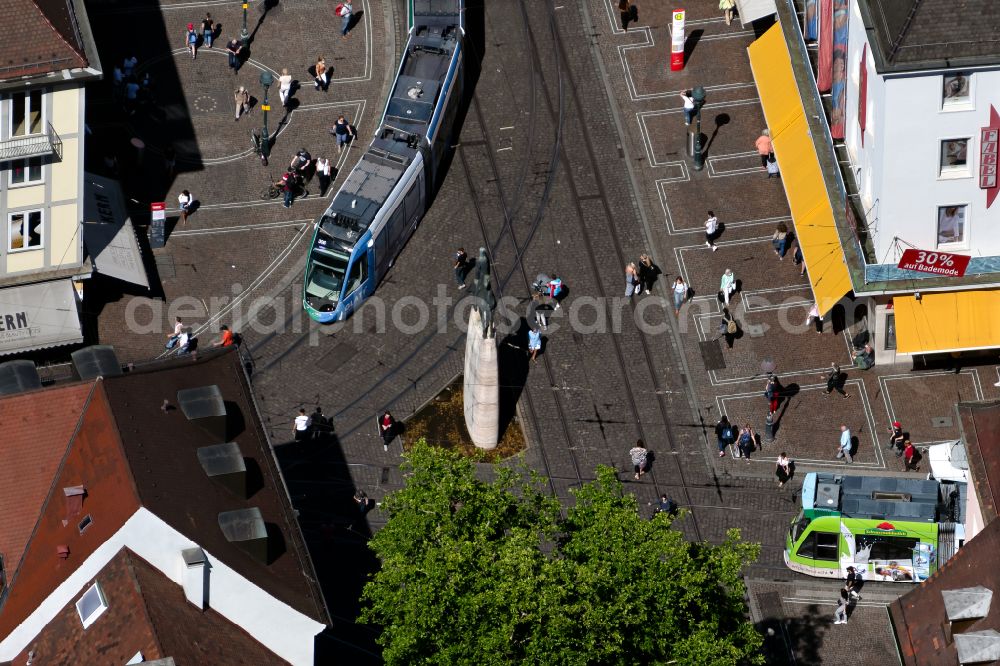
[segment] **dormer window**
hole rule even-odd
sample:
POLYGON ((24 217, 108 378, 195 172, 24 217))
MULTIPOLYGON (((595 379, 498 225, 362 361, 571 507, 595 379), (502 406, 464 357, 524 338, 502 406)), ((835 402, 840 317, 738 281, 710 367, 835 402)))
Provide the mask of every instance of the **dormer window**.
POLYGON ((107 610, 108 605, 99 584, 96 581, 81 597, 76 603, 76 609, 81 620, 84 629, 88 628, 102 614, 107 610))

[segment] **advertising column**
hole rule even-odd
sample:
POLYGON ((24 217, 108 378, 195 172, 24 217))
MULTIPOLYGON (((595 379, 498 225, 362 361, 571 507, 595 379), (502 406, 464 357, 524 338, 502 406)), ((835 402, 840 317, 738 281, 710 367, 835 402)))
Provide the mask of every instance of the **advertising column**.
POLYGON ((685 23, 685 10, 679 9, 673 11, 670 69, 673 71, 679 71, 683 69, 684 65, 685 23))

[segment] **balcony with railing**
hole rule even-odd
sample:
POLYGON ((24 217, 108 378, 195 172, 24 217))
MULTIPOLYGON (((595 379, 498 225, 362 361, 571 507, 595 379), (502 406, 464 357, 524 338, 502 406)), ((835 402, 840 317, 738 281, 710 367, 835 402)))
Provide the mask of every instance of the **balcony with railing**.
POLYGON ((0 141, 0 161, 6 161, 31 158, 43 156, 53 156, 57 159, 62 159, 62 141, 49 122, 46 131, 42 133, 13 137, 0 141))

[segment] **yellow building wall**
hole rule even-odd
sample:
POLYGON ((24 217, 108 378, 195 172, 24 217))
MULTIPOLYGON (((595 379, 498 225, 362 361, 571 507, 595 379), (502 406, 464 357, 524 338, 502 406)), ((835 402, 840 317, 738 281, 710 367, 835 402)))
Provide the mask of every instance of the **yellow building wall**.
POLYGON ((7 253, 7 273, 16 273, 24 271, 36 271, 45 269, 44 260, 45 255, 43 247, 38 249, 7 253))
POLYGON ((80 260, 79 251, 79 218, 78 207, 76 203, 52 207, 49 214, 49 240, 51 267, 52 269, 79 264, 80 260))
POLYGON ((65 139, 63 145, 63 159, 52 163, 50 168, 51 186, 51 201, 58 201, 76 199, 79 195, 79 139, 65 139))
MULTIPOLYGON (((27 207, 39 208, 44 206, 45 202, 45 186, 43 182, 42 184, 18 187, 8 189, 7 196, 7 210, 12 211, 27 207)), ((9 178, 9 172, 5 170, 0 173, 3 178, 9 178)))
POLYGON ((80 87, 58 89, 52 93, 52 116, 50 120, 57 134, 72 134, 80 132, 79 112, 83 94, 80 87))

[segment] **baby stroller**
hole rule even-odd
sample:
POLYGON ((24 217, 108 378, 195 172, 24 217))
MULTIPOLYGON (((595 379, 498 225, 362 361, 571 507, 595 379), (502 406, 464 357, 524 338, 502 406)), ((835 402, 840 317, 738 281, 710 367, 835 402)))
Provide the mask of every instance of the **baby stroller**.
POLYGON ((544 296, 549 296, 549 289, 548 285, 550 281, 549 275, 544 274, 538 274, 535 279, 535 280, 531 285, 532 290, 544 296))

